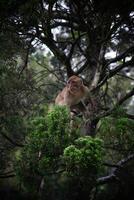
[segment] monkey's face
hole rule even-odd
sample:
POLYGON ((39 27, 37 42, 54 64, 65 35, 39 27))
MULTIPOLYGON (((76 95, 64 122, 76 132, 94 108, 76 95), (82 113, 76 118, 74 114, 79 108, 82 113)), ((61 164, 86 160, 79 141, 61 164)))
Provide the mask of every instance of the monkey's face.
POLYGON ((67 83, 67 87, 70 91, 74 93, 78 92, 83 84, 83 83, 82 79, 76 76, 71 76, 73 77, 70 77, 67 83))

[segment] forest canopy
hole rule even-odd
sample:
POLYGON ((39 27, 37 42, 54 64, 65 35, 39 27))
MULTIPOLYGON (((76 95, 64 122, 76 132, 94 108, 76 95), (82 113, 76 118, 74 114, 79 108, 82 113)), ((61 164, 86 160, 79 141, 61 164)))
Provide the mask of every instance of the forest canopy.
POLYGON ((133 195, 134 179, 134 92, 134 0, 111 1, 103 0, 32 0, 26 1, 8 0, 0 0, 0 189, 0 194, 3 199, 39 199, 78 200, 83 199, 92 200, 105 200, 128 199, 133 195), (69 109, 65 106, 55 106, 54 102, 57 95, 66 85, 68 79, 73 75, 78 76, 82 79, 84 84, 90 90, 90 97, 84 101, 84 111, 81 102, 74 107, 78 112, 74 114, 73 127, 69 109))

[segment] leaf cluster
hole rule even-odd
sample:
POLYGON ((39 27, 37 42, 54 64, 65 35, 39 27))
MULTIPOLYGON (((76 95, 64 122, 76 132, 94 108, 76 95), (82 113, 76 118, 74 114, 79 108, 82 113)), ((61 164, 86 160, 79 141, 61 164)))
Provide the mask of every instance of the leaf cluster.
POLYGON ((112 150, 118 151, 118 156, 123 155, 127 155, 131 153, 133 153, 134 143, 134 138, 133 134, 134 130, 134 124, 133 120, 122 116, 123 117, 117 115, 116 117, 110 116, 111 117, 107 117, 101 120, 100 132, 100 136, 104 141, 106 148, 111 148, 111 152, 112 154, 112 150))
POLYGON ((86 137, 81 137, 75 140, 74 145, 71 145, 66 148, 65 148, 63 156, 66 166, 67 173, 73 176, 77 175, 78 176, 82 176, 82 175, 90 177, 91 174, 98 174, 96 173, 100 170, 102 161, 102 140, 95 138, 95 139, 89 136, 84 136, 86 137))

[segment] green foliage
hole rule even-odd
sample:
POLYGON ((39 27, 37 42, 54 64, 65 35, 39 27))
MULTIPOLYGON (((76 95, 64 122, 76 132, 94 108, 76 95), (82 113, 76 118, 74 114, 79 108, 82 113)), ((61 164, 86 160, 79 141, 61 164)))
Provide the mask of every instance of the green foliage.
POLYGON ((118 115, 117 114, 115 119, 115 117, 107 117, 101 120, 100 133, 100 137, 103 138, 106 145, 111 146, 112 144, 113 148, 114 149, 120 151, 121 154, 124 154, 133 153, 134 145, 134 134, 133 136, 134 130, 134 121, 130 119, 123 117, 118 117, 118 115))
POLYGON ((13 115, 7 116, 6 118, 2 117, 4 118, 1 118, 1 132, 2 132, 12 137, 12 138, 16 138, 13 140, 18 139, 22 139, 23 137, 23 140, 26 133, 26 129, 27 125, 26 124, 25 119, 24 119, 20 116, 16 114, 16 115, 11 116, 13 115))
POLYGON ((66 166, 66 169, 69 174, 73 176, 78 175, 85 175, 85 176, 93 174, 97 174, 97 173, 101 167, 102 159, 102 140, 95 138, 95 139, 89 136, 85 136, 87 137, 81 137, 75 140, 75 144, 73 145, 68 146, 64 151, 63 158, 65 162, 66 166))
POLYGON ((123 118, 121 117, 125 116, 126 110, 121 106, 117 106, 115 110, 112 112, 111 116, 115 118, 123 118))
MULTIPOLYGON (((26 190, 31 191, 36 193, 37 189, 39 186, 42 177, 44 177, 47 182, 44 186, 48 188, 49 193, 53 192, 58 185, 58 190, 61 194, 61 192, 67 192, 68 183, 70 184, 77 180, 78 182, 82 182, 85 189, 86 183, 91 184, 91 186, 102 166, 102 141, 97 138, 91 138, 90 136, 82 137, 78 137, 78 132, 71 132, 70 125, 70 121, 69 112, 67 108, 62 106, 56 106, 45 116, 39 116, 33 119, 30 123, 31 125, 30 132, 27 137, 25 147, 20 151, 16 152, 15 161, 14 165, 18 179, 26 190), (54 185, 52 180, 56 180, 54 185), (90 183, 88 182, 90 179, 90 183), (61 191, 59 191, 61 187, 61 191)), ((76 190, 79 188, 74 186, 76 190)), ((68 192, 70 193, 70 188, 68 192)), ((47 195, 47 193, 44 194, 47 195)))
MULTIPOLYGON (((55 106, 51 112, 49 112, 47 116, 34 118, 31 123, 32 125, 31 131, 26 139, 26 143, 25 147, 21 151, 19 159, 16 156, 15 166, 17 166, 17 171, 16 172, 21 179, 23 179, 23 183, 26 184, 28 180, 26 179, 30 177, 26 175, 29 174, 34 180, 34 174, 38 175, 43 176, 58 170, 60 162, 60 154, 61 156, 64 149, 69 143, 70 139, 69 120, 69 115, 68 111, 66 107, 59 107, 55 106), (24 173, 27 171, 28 173, 24 173)), ((35 188, 37 185, 34 184, 35 188)))
POLYGON ((40 96, 42 97, 43 95, 43 103, 44 101, 45 100, 51 102, 54 97, 54 96, 59 89, 59 78, 57 81, 57 77, 55 71, 51 65, 50 66, 51 54, 44 55, 44 49, 40 49, 40 47, 36 52, 31 55, 30 54, 29 64, 30 68, 33 72, 33 80, 34 80, 36 84, 36 88, 39 88, 40 92, 40 96), (50 75, 51 73, 51 77, 50 75), (45 97, 44 95, 45 93, 45 97))

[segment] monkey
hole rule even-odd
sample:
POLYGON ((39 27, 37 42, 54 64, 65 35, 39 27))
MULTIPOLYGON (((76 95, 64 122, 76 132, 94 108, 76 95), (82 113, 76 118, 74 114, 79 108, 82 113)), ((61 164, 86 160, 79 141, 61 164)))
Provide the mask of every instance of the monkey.
POLYGON ((62 106, 66 106, 69 108, 70 112, 70 125, 71 129, 76 128, 80 128, 82 131, 82 126, 83 126, 80 122, 79 125, 77 119, 80 118, 84 119, 86 122, 90 115, 90 113, 88 105, 90 102, 93 107, 94 105, 90 93, 90 89, 86 86, 84 84, 82 78, 79 77, 75 75, 72 75, 68 80, 66 85, 63 89, 57 96, 55 100, 55 104, 58 105, 62 106), (85 105, 85 101, 86 99, 86 103, 85 105))
POLYGON ((61 105, 65 106, 64 105, 70 108, 75 105, 76 105, 85 98, 89 95, 89 91, 88 87, 84 85, 83 80, 79 77, 75 75, 72 76, 68 79, 67 84, 63 89, 58 95, 55 100, 55 104, 57 105, 61 105))

